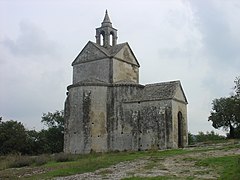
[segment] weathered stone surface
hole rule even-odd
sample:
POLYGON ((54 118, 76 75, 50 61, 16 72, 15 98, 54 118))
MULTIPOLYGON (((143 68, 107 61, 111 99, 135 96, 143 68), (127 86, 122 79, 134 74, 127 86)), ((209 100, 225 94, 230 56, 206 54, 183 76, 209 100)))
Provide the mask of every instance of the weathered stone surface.
POLYGON ((183 147, 187 145, 187 100, 182 88, 180 81, 175 81, 145 85, 139 85, 139 64, 128 43, 117 44, 117 30, 113 28, 107 13, 101 27, 96 29, 96 43, 88 42, 84 48, 73 62, 73 84, 68 87, 68 95, 65 104, 65 123, 64 152, 69 153, 90 153, 91 151, 100 152, 114 151, 160 149, 183 147), (103 37, 103 45, 100 41, 101 34, 103 37), (113 36, 111 45, 109 36, 113 36))

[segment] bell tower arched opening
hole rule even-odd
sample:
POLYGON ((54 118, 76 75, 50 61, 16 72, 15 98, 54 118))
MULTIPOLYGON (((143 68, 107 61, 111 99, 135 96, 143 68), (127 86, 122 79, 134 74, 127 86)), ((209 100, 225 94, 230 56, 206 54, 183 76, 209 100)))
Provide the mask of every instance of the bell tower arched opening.
POLYGON ((109 42, 110 46, 111 46, 115 45, 113 43, 113 33, 111 31, 110 36, 110 41, 109 42))
POLYGON ((104 38, 105 40, 104 36, 105 32, 104 34, 103 30, 100 34, 100 43, 98 43, 102 46, 104 46, 104 38))

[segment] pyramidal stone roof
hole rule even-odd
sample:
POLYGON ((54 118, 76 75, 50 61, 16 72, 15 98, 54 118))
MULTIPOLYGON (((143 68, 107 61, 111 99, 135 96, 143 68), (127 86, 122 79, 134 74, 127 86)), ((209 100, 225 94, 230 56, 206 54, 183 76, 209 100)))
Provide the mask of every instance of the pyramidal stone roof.
POLYGON ((107 55, 108 57, 112 57, 116 55, 125 45, 128 45, 127 41, 126 43, 117 44, 114 46, 107 48, 105 48, 96 43, 89 41, 94 45, 107 55))
POLYGON ((104 19, 102 23, 102 27, 107 26, 113 27, 112 26, 112 24, 109 17, 107 10, 106 10, 104 19))
POLYGON ((136 63, 136 64, 139 68, 140 66, 135 56, 128 43, 127 42, 119 44, 117 44, 108 48, 104 48, 104 47, 98 44, 91 41, 89 41, 78 55, 75 59, 72 64, 73 65, 86 62, 100 59, 105 58, 112 58, 126 46, 128 47, 132 54, 135 59, 136 63), (102 54, 99 54, 100 53, 102 54))

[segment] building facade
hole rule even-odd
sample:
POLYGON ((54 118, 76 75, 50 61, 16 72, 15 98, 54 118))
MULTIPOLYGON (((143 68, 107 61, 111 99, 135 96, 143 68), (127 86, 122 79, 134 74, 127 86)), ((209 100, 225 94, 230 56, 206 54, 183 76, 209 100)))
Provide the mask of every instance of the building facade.
POLYGON ((73 83, 67 87, 68 92, 65 104, 65 121, 64 144, 64 152, 67 153, 81 154, 93 152, 124 151, 133 151, 153 149, 160 149, 184 147, 188 144, 187 113, 187 100, 181 85, 180 81, 174 81, 143 85, 139 84, 139 64, 133 52, 128 43, 117 44, 117 29, 113 28, 107 10, 105 16, 100 28, 96 28, 96 43, 89 41, 72 63, 73 69, 73 83))

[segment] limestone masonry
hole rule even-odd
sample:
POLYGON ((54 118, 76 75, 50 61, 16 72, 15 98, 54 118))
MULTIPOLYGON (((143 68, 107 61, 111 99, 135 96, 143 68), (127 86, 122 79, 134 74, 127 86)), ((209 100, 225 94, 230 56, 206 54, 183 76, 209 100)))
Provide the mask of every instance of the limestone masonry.
POLYGON ((65 123, 64 146, 64 152, 67 153, 81 154, 93 152, 122 151, 128 150, 133 151, 155 149, 177 148, 186 146, 188 141, 187 116, 187 100, 183 91, 180 81, 175 81, 143 85, 139 84, 139 64, 133 52, 128 43, 117 44, 117 30, 113 28, 107 10, 105 16, 100 28, 96 28, 96 43, 89 41, 73 62, 73 84, 67 87, 68 93, 65 105, 65 123))

